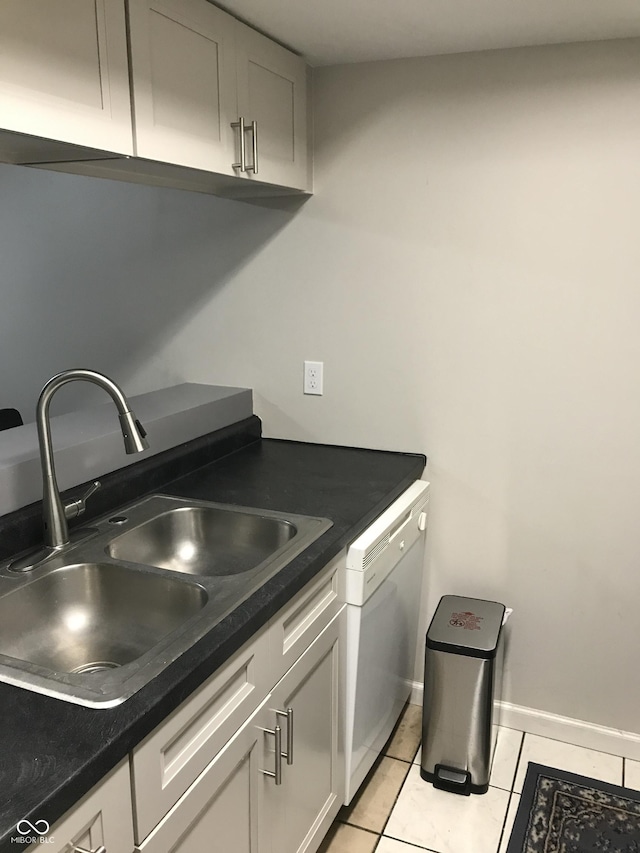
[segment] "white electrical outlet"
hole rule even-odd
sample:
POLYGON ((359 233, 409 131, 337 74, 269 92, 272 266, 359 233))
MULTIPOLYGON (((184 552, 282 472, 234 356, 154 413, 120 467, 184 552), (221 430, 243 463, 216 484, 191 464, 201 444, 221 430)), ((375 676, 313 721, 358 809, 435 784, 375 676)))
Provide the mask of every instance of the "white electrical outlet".
POLYGON ((323 362, 309 361, 304 361, 304 383, 303 388, 304 394, 313 395, 323 395, 323 362))

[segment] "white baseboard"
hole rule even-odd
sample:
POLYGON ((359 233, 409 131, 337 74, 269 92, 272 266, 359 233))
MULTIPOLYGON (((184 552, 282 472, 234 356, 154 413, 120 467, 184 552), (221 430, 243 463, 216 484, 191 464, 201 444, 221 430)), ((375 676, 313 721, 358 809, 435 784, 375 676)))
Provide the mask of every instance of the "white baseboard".
MULTIPOLYGON (((640 733, 629 732, 606 727, 587 722, 505 702, 500 702, 500 725, 591 749, 640 761, 640 733)), ((422 683, 413 682, 410 700, 411 704, 422 705, 424 688, 422 683)))
POLYGON ((592 749, 640 761, 640 734, 611 728, 538 710, 501 702, 501 711, 500 724, 507 727, 592 749))
POLYGON ((423 702, 424 686, 422 682, 413 681, 411 684, 411 693, 409 701, 412 704, 418 705, 422 706, 423 702))

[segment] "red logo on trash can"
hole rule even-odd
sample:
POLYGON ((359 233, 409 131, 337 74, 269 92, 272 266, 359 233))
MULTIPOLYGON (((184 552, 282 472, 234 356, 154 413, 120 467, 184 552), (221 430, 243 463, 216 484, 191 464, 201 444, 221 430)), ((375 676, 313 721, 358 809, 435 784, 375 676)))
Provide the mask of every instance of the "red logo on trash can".
POLYGON ((480 630, 481 628, 480 622, 483 620, 483 617, 477 615, 472 612, 468 611, 464 612, 452 613, 451 617, 449 621, 450 626, 467 630, 480 630))

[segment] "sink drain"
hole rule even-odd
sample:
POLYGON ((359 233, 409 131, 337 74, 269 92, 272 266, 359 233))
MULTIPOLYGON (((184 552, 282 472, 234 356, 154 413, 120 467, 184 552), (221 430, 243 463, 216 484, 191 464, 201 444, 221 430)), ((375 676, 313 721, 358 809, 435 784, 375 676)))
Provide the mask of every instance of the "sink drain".
POLYGON ((118 668, 119 664, 109 661, 98 661, 89 663, 83 664, 71 670, 71 674, 91 674, 113 669, 118 668))

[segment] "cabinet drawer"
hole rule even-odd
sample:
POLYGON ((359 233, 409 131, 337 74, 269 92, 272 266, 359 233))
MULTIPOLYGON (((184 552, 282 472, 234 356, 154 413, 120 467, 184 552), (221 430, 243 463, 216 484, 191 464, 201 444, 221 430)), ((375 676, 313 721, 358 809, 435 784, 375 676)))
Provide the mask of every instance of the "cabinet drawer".
POLYGON ((304 589, 272 620, 269 630, 270 671, 273 682, 277 681, 291 666, 340 610, 342 603, 338 590, 338 584, 346 563, 346 551, 340 553, 314 581, 304 589))
POLYGON ((132 782, 135 811, 135 838, 138 843, 145 838, 264 699, 272 683, 268 673, 269 659, 269 633, 265 631, 241 649, 215 674, 140 744, 132 753, 132 782))
MULTIPOLYGON (((87 850, 95 850, 102 845, 111 853, 132 853, 134 847, 131 791, 128 762, 126 759, 115 768, 59 821, 51 827, 46 836, 46 850, 50 853, 67 853, 77 845, 87 850)), ((39 842, 28 847, 27 852, 42 850, 45 836, 39 842)))

